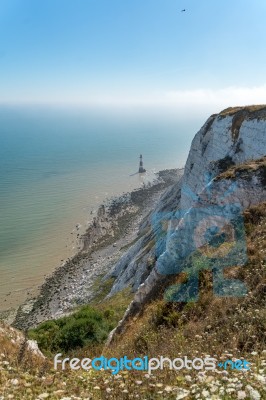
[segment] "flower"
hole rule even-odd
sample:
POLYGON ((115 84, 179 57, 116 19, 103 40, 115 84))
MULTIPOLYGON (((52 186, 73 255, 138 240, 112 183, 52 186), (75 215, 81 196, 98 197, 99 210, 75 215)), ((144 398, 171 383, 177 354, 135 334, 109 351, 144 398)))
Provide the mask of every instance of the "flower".
POLYGON ((239 400, 243 400, 246 399, 247 396, 245 391, 238 391, 237 395, 237 399, 239 400))
POLYGON ((184 399, 189 396, 190 392, 190 391, 187 390, 182 388, 178 388, 177 393, 177 395, 176 400, 180 400, 184 399))
POLYGON ((249 392, 250 398, 252 400, 260 400, 261 396, 259 392, 252 387, 251 385, 247 385, 246 388, 249 392))

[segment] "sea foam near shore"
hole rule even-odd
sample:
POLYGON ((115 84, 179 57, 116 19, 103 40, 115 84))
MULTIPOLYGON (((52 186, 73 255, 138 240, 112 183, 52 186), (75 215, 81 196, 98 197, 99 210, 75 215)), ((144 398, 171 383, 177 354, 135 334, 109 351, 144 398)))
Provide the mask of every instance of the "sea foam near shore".
POLYGON ((157 179, 133 191, 114 198, 99 207, 97 215, 89 226, 86 232, 82 237, 83 247, 77 254, 59 267, 46 280, 42 286, 40 293, 35 299, 26 301, 13 318, 13 325, 22 329, 27 329, 45 320, 56 318, 69 313, 79 305, 88 303, 94 299, 97 294, 95 283, 104 276, 121 256, 128 245, 137 239, 139 224, 143 216, 153 210, 159 197, 165 189, 181 178, 183 170, 167 170, 157 173, 157 179))
MULTIPOLYGON (((105 198, 113 196, 140 186, 142 182, 138 175, 129 176, 138 170, 138 155, 143 152, 144 166, 148 172, 157 171, 161 169, 180 167, 184 164, 190 141, 190 136, 183 133, 190 130, 177 120, 163 119, 159 116, 147 117, 131 115, 131 117, 103 115, 86 111, 76 113, 72 111, 17 108, 4 109, 0 107, 0 257, 0 309, 4 310, 19 304, 28 296, 33 296, 45 276, 51 273, 55 267, 75 253, 77 249, 76 234, 76 225, 81 223, 80 234, 86 226, 91 214, 105 198)), ((190 127, 191 135, 195 128, 190 127)))

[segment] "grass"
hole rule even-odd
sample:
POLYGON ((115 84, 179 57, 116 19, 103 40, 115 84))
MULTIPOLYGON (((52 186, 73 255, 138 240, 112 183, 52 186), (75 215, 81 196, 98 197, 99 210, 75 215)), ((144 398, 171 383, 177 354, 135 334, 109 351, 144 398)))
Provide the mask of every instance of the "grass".
MULTIPOLYGON (((200 281, 200 296, 198 302, 182 303, 167 303, 163 298, 163 292, 158 294, 157 299, 146 306, 142 313, 129 322, 126 330, 110 348, 104 348, 104 343, 85 343, 84 347, 68 351, 68 355, 82 358, 98 356, 103 352, 106 356, 118 357, 126 355, 130 358, 137 356, 148 355, 154 357, 161 355, 172 358, 188 356, 195 357, 203 357, 209 354, 223 360, 229 357, 243 357, 252 363, 252 370, 244 375, 238 371, 230 371, 226 374, 209 371, 202 375, 197 371, 182 370, 177 373, 168 369, 160 370, 148 375, 140 371, 124 371, 113 377, 109 371, 55 371, 51 365, 52 357, 45 362, 32 361, 32 366, 22 361, 26 353, 17 362, 22 342, 15 351, 8 332, 5 341, 0 342, 4 356, 0 355, 0 374, 1 394, 4 398, 23 399, 38 399, 45 398, 57 400, 67 397, 74 399, 116 399, 127 400, 135 398, 152 400, 161 399, 174 400, 187 389, 187 400, 211 398, 215 396, 222 400, 237 399, 238 391, 245 391, 247 399, 260 398, 255 396, 259 392, 261 400, 266 398, 265 386, 266 366, 266 312, 265 308, 266 286, 266 202, 244 212, 248 257, 248 262, 245 267, 231 267, 226 272, 226 276, 244 281, 248 288, 248 294, 243 298, 218 298, 213 295, 211 271, 206 270, 201 272, 200 281), (2 364, 5 359, 8 364, 2 364)), ((102 316, 116 323, 122 316, 133 295, 128 291, 121 292, 109 299, 103 299, 89 308, 78 311, 75 318, 84 316, 98 321, 100 327, 103 321, 102 316)), ((180 277, 176 277, 172 283, 180 282, 180 277)))
MULTIPOLYGON (((222 359, 226 352, 231 353, 237 358, 244 357, 248 360, 252 359, 251 353, 261 354, 266 348, 266 311, 265 307, 266 287, 266 202, 252 208, 245 212, 245 224, 247 239, 248 257, 249 261, 245 267, 234 267, 226 269, 226 277, 244 281, 248 288, 248 294, 243 298, 219 298, 213 295, 212 275, 210 271, 205 271, 201 273, 199 301, 185 304, 177 303, 166 303, 162 296, 148 305, 143 313, 128 324, 127 329, 121 338, 118 337, 112 348, 107 350, 106 355, 119 357, 125 354, 135 357, 145 355, 152 357, 159 355, 173 359, 181 355, 186 355, 192 357, 209 354, 214 355, 222 359)), ((165 385, 176 385, 176 373, 164 370, 156 373, 160 381, 165 385)), ((181 374, 184 386, 187 387, 184 374, 181 374)), ((260 362, 259 355, 255 361, 260 362)), ((227 398, 236 398, 231 395, 227 398)))
POLYGON ((231 116, 235 114, 240 111, 246 111, 251 113, 263 110, 266 110, 266 105, 248 105, 250 106, 234 107, 230 107, 225 109, 218 114, 218 115, 223 117, 227 116, 231 116))
POLYGON ((107 295, 110 291, 113 285, 114 281, 114 279, 113 278, 105 279, 106 280, 103 279, 105 275, 106 274, 103 274, 97 278, 93 283, 92 288, 91 288, 93 292, 93 301, 92 299, 93 304, 96 304, 102 301, 107 295))
POLYGON ((228 168, 227 170, 216 177, 215 178, 216 181, 224 179, 231 179, 236 178, 237 175, 244 172, 253 172, 259 169, 261 169, 261 170, 265 177, 266 173, 266 157, 256 160, 251 160, 247 162, 238 166, 233 166, 228 168))
MULTIPOLYGON (((223 352, 225 348, 232 348, 232 336, 234 338, 233 345, 240 352, 262 351, 266 346, 266 311, 265 307, 266 289, 266 202, 251 208, 244 213, 248 258, 248 262, 245 267, 233 267, 226 270, 225 274, 226 278, 239 279, 246 283, 249 292, 245 298, 221 298, 214 296, 211 271, 201 271, 200 297, 198 302, 185 304, 175 303, 167 303, 163 300, 162 296, 148 306, 140 318, 130 324, 127 333, 123 335, 123 343, 118 346, 119 352, 136 355, 140 348, 134 349, 134 344, 148 336, 147 349, 150 354, 157 354, 163 345, 165 354, 174 355, 176 351, 176 345, 171 346, 169 338, 174 334, 182 335, 184 341, 182 350, 186 352, 198 349, 198 343, 194 341, 195 333, 209 339, 201 344, 201 350, 207 352, 223 352), (166 333, 158 335, 158 331, 166 333), (253 310, 259 310, 255 314, 253 310)), ((178 280, 175 276, 173 284, 178 280)))

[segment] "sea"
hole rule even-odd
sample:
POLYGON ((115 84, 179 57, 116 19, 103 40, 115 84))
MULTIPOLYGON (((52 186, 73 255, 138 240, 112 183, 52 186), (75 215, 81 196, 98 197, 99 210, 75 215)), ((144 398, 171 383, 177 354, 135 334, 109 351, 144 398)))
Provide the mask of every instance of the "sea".
POLYGON ((99 205, 105 200, 139 187, 148 180, 152 180, 156 171, 172 168, 180 168, 184 166, 193 137, 204 121, 200 117, 193 119, 173 113, 129 109, 116 110, 70 107, 26 106, 10 106, 0 106, 0 311, 16 307, 28 297, 37 293, 38 287, 54 269, 77 251, 78 243, 76 239, 77 227, 82 233, 95 214, 99 205), (143 155, 143 160, 147 173, 141 176, 137 173, 140 153, 143 155))

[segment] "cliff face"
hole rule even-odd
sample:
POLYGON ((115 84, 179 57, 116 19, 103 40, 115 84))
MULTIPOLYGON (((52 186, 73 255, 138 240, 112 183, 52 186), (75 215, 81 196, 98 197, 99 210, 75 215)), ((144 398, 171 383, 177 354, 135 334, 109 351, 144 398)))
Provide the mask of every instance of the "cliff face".
POLYGON ((8 366, 12 364, 22 363, 22 361, 26 361, 30 366, 34 361, 36 365, 44 362, 46 358, 39 349, 38 345, 36 341, 27 339, 24 334, 20 331, 0 321, 0 344, 1 348, 0 361, 0 365, 3 364, 0 368, 1 372, 2 372, 3 365, 8 366))
MULTIPOLYGON (((154 297, 160 288, 170 275, 177 274, 184 271, 189 272, 190 265, 187 259, 198 250, 205 248, 205 253, 218 246, 210 243, 216 239, 220 241, 222 236, 231 237, 232 249, 227 252, 227 256, 219 256, 228 263, 222 267, 233 265, 245 265, 245 239, 241 233, 241 215, 247 207, 266 201, 266 105, 241 108, 228 109, 209 118, 193 140, 182 178, 162 196, 154 212, 144 219, 139 232, 139 239, 124 255, 108 275, 116 278, 110 295, 130 285, 136 293, 134 299, 116 332, 121 331, 127 319, 140 310, 145 302, 154 297)), ((229 295, 228 290, 241 292, 245 291, 240 282, 236 282, 231 285, 221 280, 221 266, 219 282, 216 290, 222 295, 229 295)), ((196 282, 180 296, 196 296, 196 282)), ((217 263, 217 259, 213 255, 208 258, 217 263)), ((213 268, 210 262, 209 269, 213 268)))
POLYGON ((227 169, 230 165, 240 164, 253 159, 257 159, 264 156, 266 151, 266 106, 253 111, 252 108, 230 109, 221 112, 220 114, 211 116, 196 135, 192 143, 188 158, 186 163, 184 177, 182 192, 181 207, 189 207, 194 199, 187 196, 185 190, 187 186, 195 193, 199 193, 206 185, 207 174, 212 174, 214 177, 222 171, 227 169))

